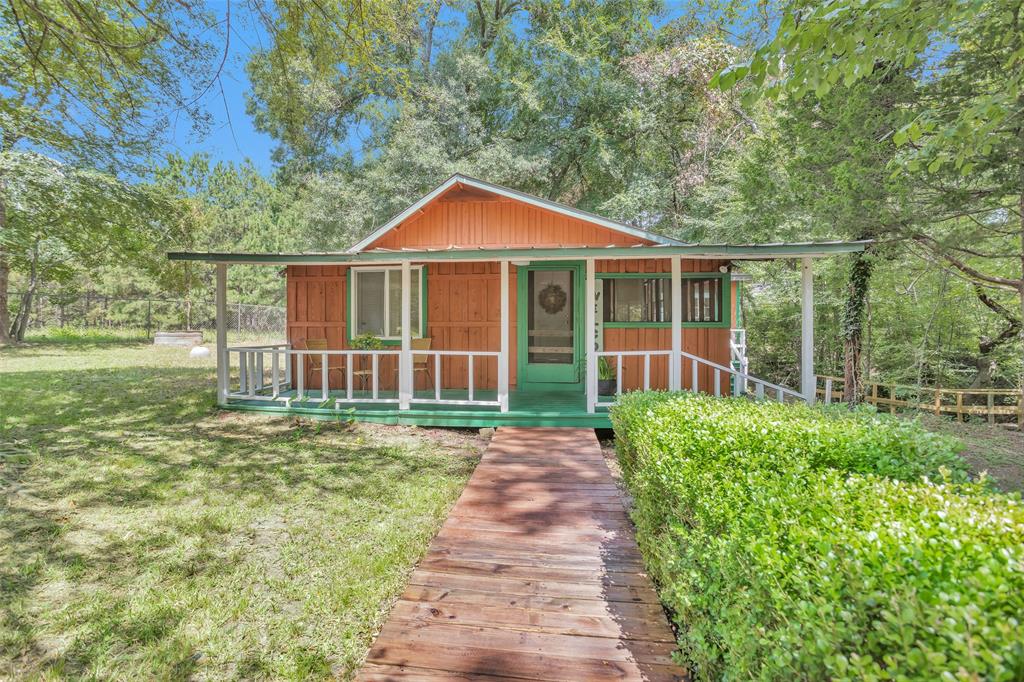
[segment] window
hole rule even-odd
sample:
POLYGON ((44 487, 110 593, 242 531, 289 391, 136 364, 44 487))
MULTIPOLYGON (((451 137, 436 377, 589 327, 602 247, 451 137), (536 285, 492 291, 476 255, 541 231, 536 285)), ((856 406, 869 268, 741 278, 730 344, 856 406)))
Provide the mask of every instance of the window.
MULTIPOLYGON (((351 310, 353 317, 352 325, 353 335, 372 334, 383 339, 401 339, 401 267, 387 267, 383 268, 352 268, 352 301, 351 310)), ((410 279, 411 316, 412 336, 423 337, 420 299, 423 276, 422 266, 413 266, 410 279)))
POLYGON ((682 278, 683 321, 693 323, 718 324, 722 322, 723 307, 723 278, 715 277, 711 278, 682 278))
POLYGON ((671 286, 669 278, 618 278, 603 280, 604 322, 671 322, 671 286))
MULTIPOLYGON (((670 326, 672 309, 671 279, 667 277, 619 276, 609 276, 603 279, 602 298, 604 323, 612 325, 621 324, 635 324, 657 326, 670 326)), ((689 277, 684 275, 681 280, 682 306, 682 324, 693 326, 722 325, 727 306, 726 300, 728 281, 726 277, 716 276, 689 277)))

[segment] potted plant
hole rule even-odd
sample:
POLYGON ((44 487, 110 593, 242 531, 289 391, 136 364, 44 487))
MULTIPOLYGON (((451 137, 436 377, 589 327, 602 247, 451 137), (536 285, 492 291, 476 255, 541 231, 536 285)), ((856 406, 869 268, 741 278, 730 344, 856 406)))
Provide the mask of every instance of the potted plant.
MULTIPOLYGON (((361 355, 357 355, 353 360, 353 378, 359 382, 360 390, 365 390, 368 383, 372 381, 372 369, 370 369, 372 361, 369 356, 361 355)), ((382 339, 371 333, 364 333, 352 338, 350 344, 350 349, 368 351, 384 349, 384 343, 382 339)))
POLYGON ((617 384, 615 367, 605 357, 598 358, 598 395, 603 396, 611 396, 616 394, 617 384))
POLYGON ((378 350, 384 347, 382 339, 370 333, 363 333, 351 339, 350 347, 355 350, 378 350))

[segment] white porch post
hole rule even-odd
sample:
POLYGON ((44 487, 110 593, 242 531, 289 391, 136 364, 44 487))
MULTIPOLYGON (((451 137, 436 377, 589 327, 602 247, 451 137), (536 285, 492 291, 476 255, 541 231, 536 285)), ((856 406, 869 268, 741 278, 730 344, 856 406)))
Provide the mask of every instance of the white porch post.
POLYGON ((216 263, 215 317, 216 321, 217 371, 217 405, 227 405, 228 399, 229 364, 230 359, 227 349, 227 340, 226 336, 227 326, 227 295, 226 291, 227 283, 227 263, 216 263))
POLYGON ((677 255, 671 257, 671 330, 672 352, 669 364, 670 377, 669 382, 669 390, 680 390, 681 386, 680 378, 682 363, 682 298, 681 275, 681 257, 677 255))
MULTIPOLYGON (((399 410, 409 410, 414 387, 413 383, 411 353, 411 340, 412 336, 411 321, 411 265, 409 260, 403 260, 401 264, 401 353, 399 359, 399 410)), ((436 382, 440 378, 435 378, 436 382)))
POLYGON ((500 352, 498 360, 498 399, 501 412, 508 412, 509 406, 509 333, 510 329, 509 310, 509 261, 503 259, 500 263, 500 352))
POLYGON ((596 313, 595 309, 596 291, 595 262, 594 258, 587 258, 586 263, 585 286, 585 326, 584 333, 586 400, 588 413, 596 412, 597 392, 597 359, 595 353, 597 345, 596 332, 596 313))
POLYGON ((813 355, 814 351, 814 311, 812 257, 803 257, 801 271, 801 357, 800 362, 801 384, 801 392, 809 404, 815 403, 816 380, 813 355))

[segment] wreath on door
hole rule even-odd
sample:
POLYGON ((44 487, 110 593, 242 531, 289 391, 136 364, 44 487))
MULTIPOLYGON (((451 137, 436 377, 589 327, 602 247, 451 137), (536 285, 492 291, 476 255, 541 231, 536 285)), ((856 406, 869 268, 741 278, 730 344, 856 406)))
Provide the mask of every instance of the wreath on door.
POLYGON ((567 300, 567 295, 564 289, 559 285, 550 282, 538 295, 538 302, 545 312, 552 315, 558 313, 565 307, 567 300))

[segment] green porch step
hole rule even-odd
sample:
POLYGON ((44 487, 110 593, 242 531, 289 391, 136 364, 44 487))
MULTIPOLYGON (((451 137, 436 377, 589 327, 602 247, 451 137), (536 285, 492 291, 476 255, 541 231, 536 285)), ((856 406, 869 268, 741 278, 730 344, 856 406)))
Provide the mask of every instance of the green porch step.
MULTIPOLYGON (((577 392, 559 391, 513 391, 509 395, 509 412, 502 413, 495 407, 456 405, 414 405, 410 410, 399 410, 397 404, 365 403, 351 403, 335 408, 334 398, 343 397, 344 393, 332 391, 326 405, 314 398, 288 405, 257 400, 233 399, 224 409, 283 415, 294 415, 327 420, 348 419, 373 423, 457 427, 550 426, 593 428, 612 428, 606 410, 591 414, 586 411, 585 396, 577 392)), ((465 399, 465 391, 442 391, 442 397, 448 399, 465 399)), ((478 391, 474 397, 483 400, 494 400, 493 391, 478 391)), ((425 392, 416 392, 421 397, 432 397, 425 392)))

